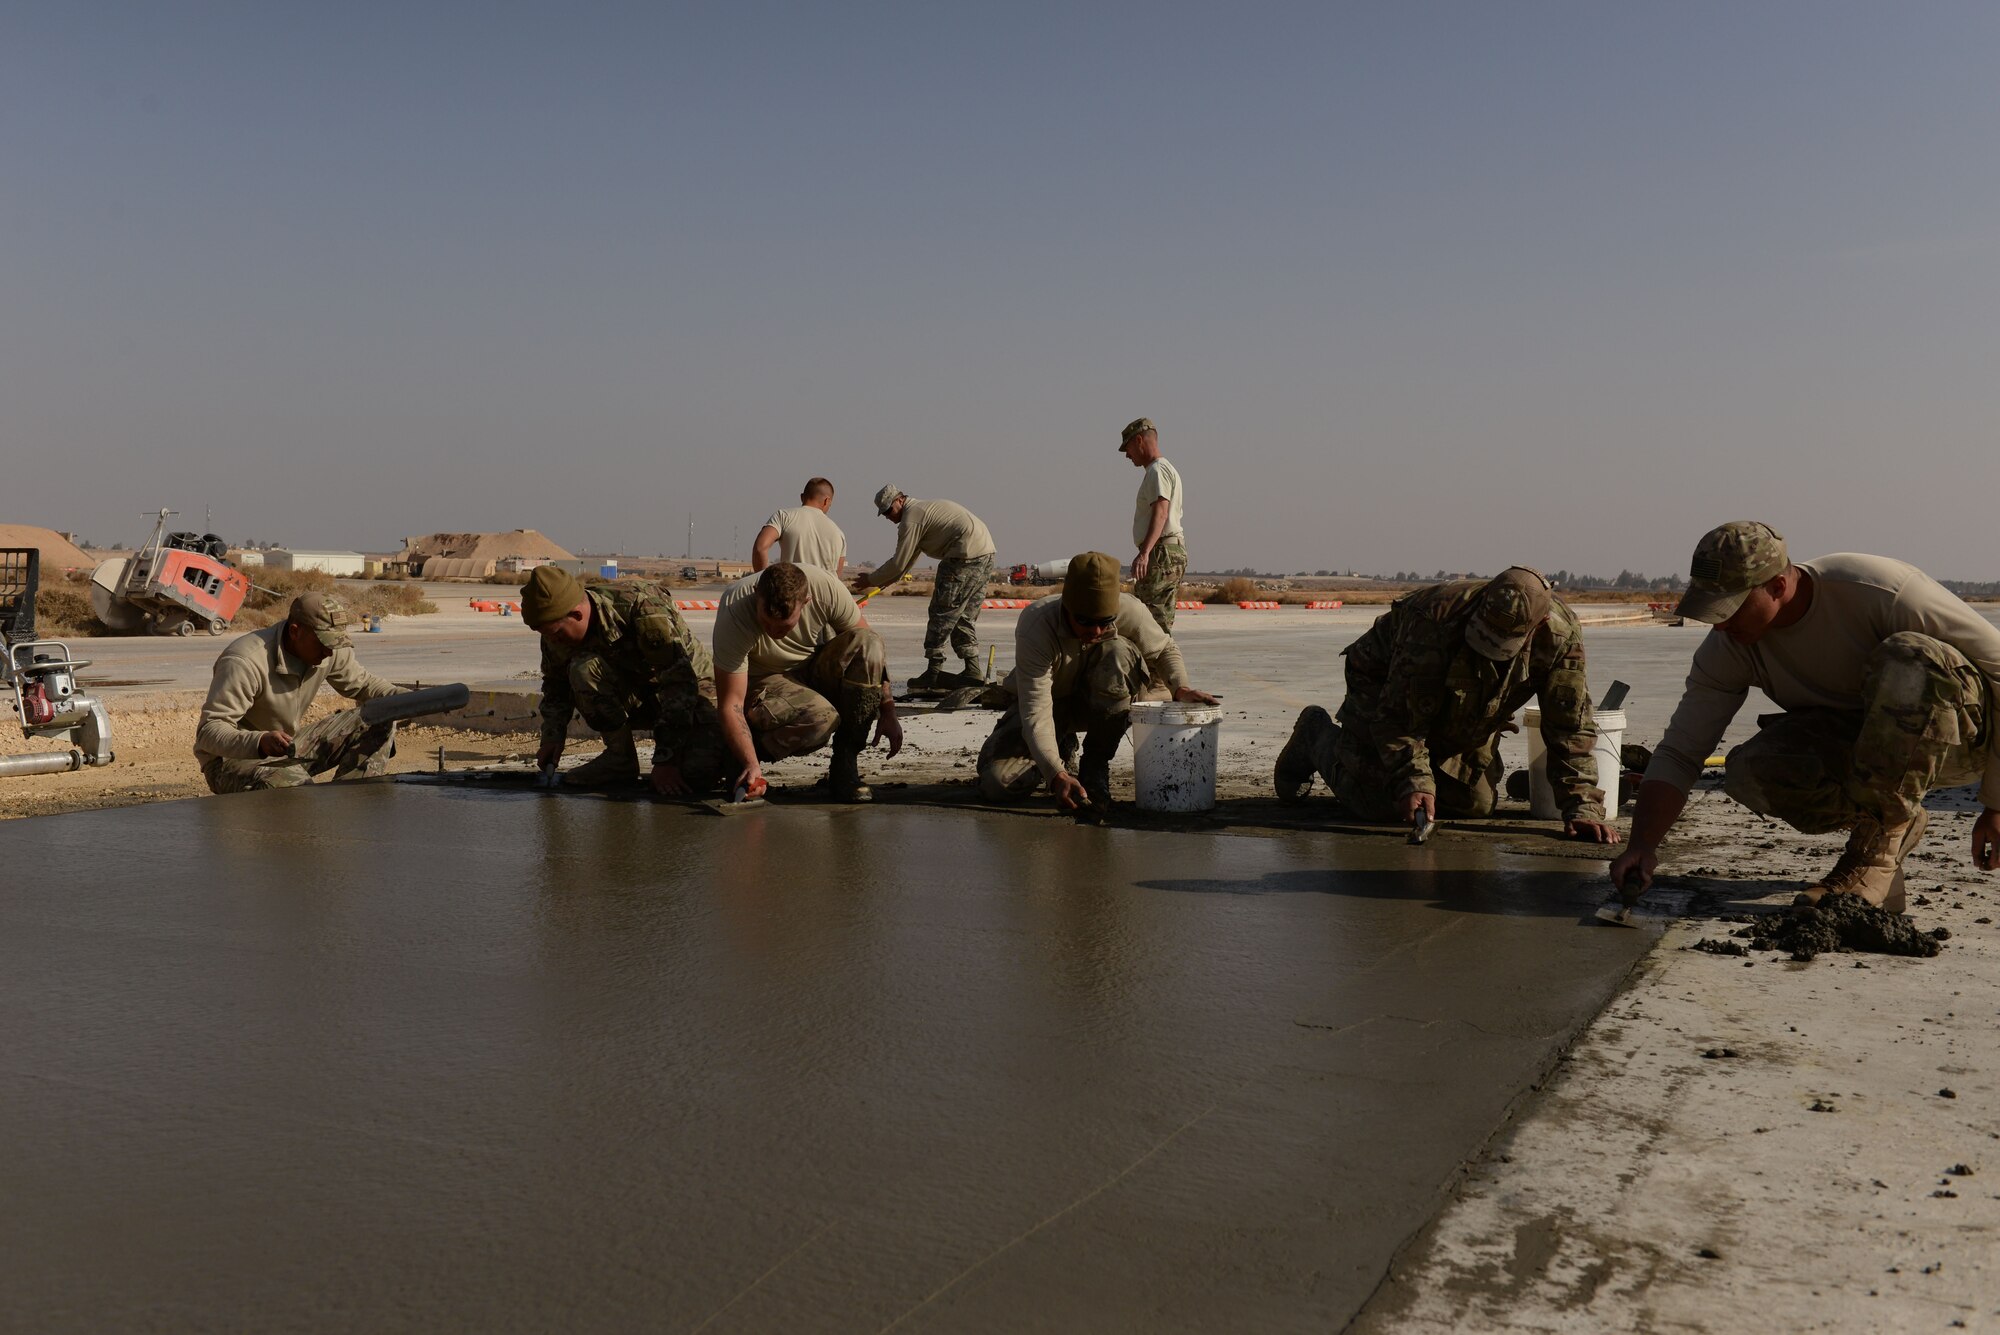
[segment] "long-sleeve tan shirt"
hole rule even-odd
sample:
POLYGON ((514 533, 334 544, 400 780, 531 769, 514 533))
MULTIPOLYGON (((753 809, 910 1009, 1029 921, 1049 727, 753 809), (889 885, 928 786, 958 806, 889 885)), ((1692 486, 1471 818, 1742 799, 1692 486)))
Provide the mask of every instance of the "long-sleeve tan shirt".
POLYGON ((233 641, 217 659, 207 697, 202 708, 193 752, 204 765, 210 758, 251 759, 259 758, 261 735, 274 730, 295 734, 323 684, 357 703, 401 692, 400 687, 363 669, 350 646, 336 649, 316 666, 308 667, 282 644, 282 623, 246 634, 233 641))
POLYGON ((948 500, 907 500, 898 527, 898 543, 893 557, 873 572, 872 581, 886 589, 910 570, 920 555, 940 559, 966 559, 993 555, 997 550, 986 525, 966 508, 948 500))
MULTIPOLYGON (((1056 698, 1073 690, 1087 648, 1072 632, 1062 610, 1060 593, 1038 600, 1020 614, 1016 632, 1016 662, 1006 685, 1019 703, 1023 734, 1031 757, 1047 780, 1064 772, 1053 709, 1056 698)), ((1158 626, 1149 610, 1129 594, 1120 594, 1115 633, 1133 642, 1155 675, 1177 691, 1190 686, 1184 662, 1174 640, 1158 626)))
MULTIPOLYGON (((1798 563, 1813 579, 1812 604, 1795 625, 1769 630, 1756 645, 1740 645, 1713 629, 1697 648, 1681 700, 1645 776, 1688 792, 1753 685, 1786 711, 1811 708, 1858 710, 1864 707, 1862 690, 1868 656, 1887 636, 1904 631, 1919 632, 1955 646, 1986 679, 2000 702, 2000 630, 1920 570, 1904 562, 1871 555, 1844 553, 1798 563)), ((2000 808, 2000 730, 1991 727, 1980 795, 1987 808, 2000 808)))

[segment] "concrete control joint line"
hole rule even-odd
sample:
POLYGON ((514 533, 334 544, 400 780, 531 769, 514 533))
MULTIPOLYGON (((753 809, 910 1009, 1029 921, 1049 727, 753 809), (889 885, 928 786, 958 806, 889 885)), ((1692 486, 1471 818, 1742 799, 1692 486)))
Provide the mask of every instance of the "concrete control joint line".
POLYGON ((1114 1176, 1038 1222, 969 1265, 880 1329, 876 1335, 886 1335, 985 1265, 1120 1183, 1180 1136, 1211 1114, 1220 1104, 1219 1098, 1158 1141, 1114 1176))

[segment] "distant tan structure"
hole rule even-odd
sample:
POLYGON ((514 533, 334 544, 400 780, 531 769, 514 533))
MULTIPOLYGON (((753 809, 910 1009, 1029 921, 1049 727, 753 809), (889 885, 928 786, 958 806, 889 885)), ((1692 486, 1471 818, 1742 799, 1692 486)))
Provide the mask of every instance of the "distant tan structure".
POLYGON ((504 532, 470 533, 440 533, 405 539, 405 549, 394 559, 406 563, 412 574, 425 579, 488 579, 503 569, 514 572, 548 561, 574 559, 573 554, 533 529, 520 529, 504 532))
POLYGON ((35 548, 41 552, 41 567, 44 579, 72 569, 90 572, 98 561, 55 530, 37 526, 14 524, 0 524, 0 548, 35 548))

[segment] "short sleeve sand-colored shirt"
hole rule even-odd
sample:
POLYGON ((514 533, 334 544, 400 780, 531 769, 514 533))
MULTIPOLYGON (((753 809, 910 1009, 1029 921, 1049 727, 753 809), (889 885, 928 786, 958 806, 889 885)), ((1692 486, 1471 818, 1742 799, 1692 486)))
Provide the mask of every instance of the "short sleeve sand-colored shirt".
POLYGON ((765 524, 778 532, 779 561, 803 565, 810 565, 837 571, 846 553, 845 533, 817 506, 802 505, 776 511, 765 524))
MULTIPOLYGON (((1753 685, 1786 711, 1814 708, 1857 710, 1863 707, 1862 689, 1869 655, 1887 636, 1904 631, 1918 632, 1954 645, 2000 694, 2000 630, 1917 567, 1884 557, 1846 553, 1796 563, 1813 578, 1813 600, 1803 619, 1791 626, 1769 630, 1755 645, 1739 645, 1718 629, 1710 631, 1696 650, 1682 697, 1645 776, 1688 792, 1753 685)), ((2000 807, 2000 729, 1991 729, 1980 795, 1986 807, 2000 807)))
POLYGON ((765 635, 755 616, 755 588, 768 571, 752 575, 733 583, 721 598, 712 639, 714 671, 718 677, 746 672, 754 678, 782 672, 808 659, 822 642, 859 625, 861 615, 851 593, 833 573, 819 566, 799 564, 808 582, 809 597, 795 628, 781 640, 765 635))
POLYGON ((1138 494, 1134 528, 1134 547, 1143 546, 1151 527, 1154 503, 1162 498, 1168 502, 1167 519, 1158 542, 1185 545, 1183 522, 1183 495, 1180 475, 1171 463, 1162 456, 1144 470, 1138 494))
POLYGON ((285 622, 242 635, 225 648, 214 666, 211 686, 200 714, 194 752, 204 764, 211 758, 258 759, 262 734, 273 731, 295 734, 323 684, 349 699, 361 702, 398 693, 403 689, 361 667, 351 646, 335 649, 316 666, 307 666, 282 644, 285 622))

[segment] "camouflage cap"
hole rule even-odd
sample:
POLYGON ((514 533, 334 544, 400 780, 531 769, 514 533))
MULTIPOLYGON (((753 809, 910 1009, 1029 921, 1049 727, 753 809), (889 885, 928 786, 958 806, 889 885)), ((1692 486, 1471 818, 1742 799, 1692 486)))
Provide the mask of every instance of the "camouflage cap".
POLYGON ((553 565, 545 564, 535 568, 529 576, 521 596, 521 616, 524 623, 531 628, 537 629, 560 620, 587 598, 585 587, 577 576, 553 565))
POLYGON ((1064 577, 1061 598, 1064 609, 1080 620, 1099 621, 1117 614, 1120 604, 1120 564, 1116 558, 1104 553, 1092 551, 1078 554, 1069 561, 1064 577))
POLYGON ((336 598, 316 592, 308 592, 296 596, 288 612, 287 623, 310 631, 328 649, 348 647, 351 643, 344 629, 350 619, 345 605, 336 598))
POLYGON ((1135 437, 1147 433, 1157 434, 1157 429, 1150 418, 1140 417, 1127 424, 1121 434, 1121 442, 1118 450, 1122 453, 1135 437))
POLYGON ((892 485, 884 485, 875 495, 874 500, 875 506, 879 515, 887 515, 890 509, 896 500, 904 498, 904 493, 892 485))
POLYGON ((1465 628, 1468 645, 1483 657, 1505 663, 1518 655, 1535 629, 1548 615, 1554 598, 1545 577, 1531 568, 1514 566, 1488 581, 1465 628))
POLYGON ((1755 588, 1782 573, 1791 565, 1783 537, 1768 525, 1754 521, 1731 521, 1709 531, 1697 544, 1691 561, 1689 585, 1676 610, 1677 615, 1709 624, 1718 624, 1729 619, 1755 588))

